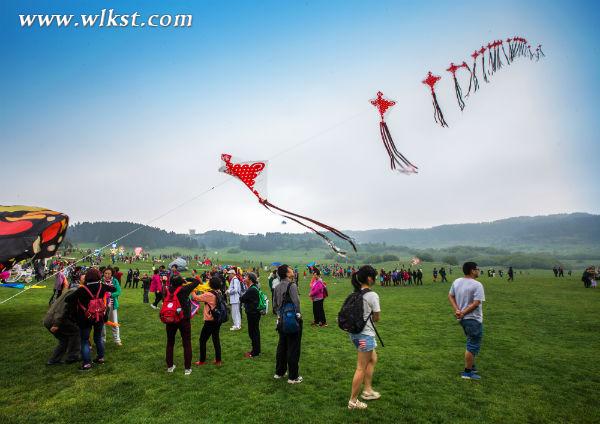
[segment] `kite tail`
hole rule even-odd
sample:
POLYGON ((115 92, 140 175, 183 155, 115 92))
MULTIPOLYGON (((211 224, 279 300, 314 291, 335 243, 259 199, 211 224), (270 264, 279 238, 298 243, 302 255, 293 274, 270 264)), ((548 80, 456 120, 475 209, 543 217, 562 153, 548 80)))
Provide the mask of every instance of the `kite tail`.
POLYGON ((488 70, 491 71, 492 76, 493 74, 495 69, 493 61, 492 51, 489 47, 488 50, 488 70))
POLYGON ((471 71, 469 68, 469 72, 471 72, 471 78, 469 82, 469 89, 468 91, 470 94, 471 90, 471 84, 474 87, 473 92, 475 92, 479 89, 479 85, 478 80, 476 74, 476 68, 477 62, 478 61, 474 60, 473 68, 471 71))
POLYGON ((495 50, 496 62, 497 69, 501 69, 503 66, 503 64, 501 60, 500 51, 499 47, 497 46, 495 50))
POLYGON ((489 81, 487 77, 487 74, 485 68, 485 55, 482 55, 482 71, 485 83, 489 83, 489 81))
POLYGON ((464 110, 465 105, 464 101, 462 97, 462 91, 458 81, 455 75, 453 77, 455 86, 455 90, 458 104, 461 111, 464 110))
POLYGON ((337 247, 330 238, 322 232, 301 221, 303 220, 308 221, 332 233, 338 237, 348 242, 352 247, 355 252, 357 251, 356 246, 352 238, 351 238, 340 231, 330 226, 305 216, 299 215, 281 208, 273 204, 266 199, 260 199, 260 203, 269 211, 276 214, 291 220, 312 231, 325 240, 328 245, 339 255, 345 257, 346 253, 347 252, 337 247), (274 212, 273 210, 277 211, 279 212, 274 212))
POLYGON ((466 68, 470 75, 469 81, 469 85, 467 93, 465 96, 465 98, 468 97, 471 91, 471 87, 472 79, 473 78, 471 69, 470 69, 466 63, 463 63, 463 66, 466 68))
POLYGON ((540 44, 538 47, 539 52, 541 56, 541 57, 545 57, 546 56, 543 52, 540 44))
POLYGON ((434 117, 435 121, 441 125, 443 127, 448 127, 448 125, 445 120, 443 114, 439 105, 435 91, 432 90, 432 101, 434 109, 434 117))
POLYGON ((382 140, 388 152, 390 160, 391 169, 407 174, 412 173, 417 173, 418 168, 409 161, 404 155, 400 153, 396 147, 388 127, 385 121, 380 121, 380 129, 382 140))
POLYGON ((504 56, 506 60, 507 65, 511 64, 510 63, 510 61, 508 57, 504 48, 504 45, 500 46, 502 47, 502 51, 504 56))

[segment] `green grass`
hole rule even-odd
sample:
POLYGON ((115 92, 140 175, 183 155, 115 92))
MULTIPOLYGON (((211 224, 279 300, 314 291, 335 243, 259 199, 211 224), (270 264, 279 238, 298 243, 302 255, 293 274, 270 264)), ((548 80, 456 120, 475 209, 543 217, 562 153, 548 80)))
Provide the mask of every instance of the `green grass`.
MULTIPOLYGON (((600 422, 600 408, 596 398, 600 392, 600 325, 598 319, 600 290, 584 290, 578 277, 557 280, 547 270, 517 274, 517 281, 510 284, 497 278, 481 278, 486 288, 484 343, 478 365, 483 378, 480 383, 460 380, 464 338, 447 302, 448 284, 430 283, 430 266, 425 266, 425 286, 404 288, 376 288, 381 297, 382 319, 378 327, 387 346, 378 349, 379 359, 373 384, 383 397, 370 403, 367 411, 346 410, 356 353, 345 334, 335 326, 335 315, 349 290, 348 280, 328 280, 331 296, 325 302, 330 328, 304 327, 300 371, 306 381, 296 386, 273 380, 276 337, 272 315, 261 320, 263 355, 251 361, 241 357, 250 345, 245 331, 230 333, 226 324, 221 333, 224 366, 195 368, 191 376, 183 377, 183 356, 178 339, 175 353, 176 373, 167 375, 164 362, 165 332, 156 312, 142 302, 142 290, 125 289, 121 298, 122 348, 117 348, 109 339, 106 350, 107 364, 82 375, 75 365, 48 368, 44 365, 56 342, 41 324, 51 290, 33 289, 0 306, 0 358, 0 423, 105 422, 138 423, 191 422, 255 423, 446 422, 546 423, 567 422, 600 422)), ((306 324, 313 314, 307 294, 308 280, 299 281, 306 324)), ((201 322, 197 316, 193 321, 193 352, 196 359, 201 322)), ((15 292, 3 288, 0 301, 15 292)), ((213 353, 209 342, 209 359, 213 353)))

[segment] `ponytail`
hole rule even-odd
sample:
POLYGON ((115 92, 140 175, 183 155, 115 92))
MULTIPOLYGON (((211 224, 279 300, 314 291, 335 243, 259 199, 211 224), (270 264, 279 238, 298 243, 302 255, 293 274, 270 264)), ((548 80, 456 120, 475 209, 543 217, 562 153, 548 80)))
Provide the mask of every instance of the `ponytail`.
POLYGON ((369 265, 364 265, 359 268, 356 272, 352 274, 351 279, 351 283, 353 287, 355 292, 359 292, 361 289, 361 285, 367 283, 369 277, 375 279, 377 275, 377 271, 373 267, 369 265))

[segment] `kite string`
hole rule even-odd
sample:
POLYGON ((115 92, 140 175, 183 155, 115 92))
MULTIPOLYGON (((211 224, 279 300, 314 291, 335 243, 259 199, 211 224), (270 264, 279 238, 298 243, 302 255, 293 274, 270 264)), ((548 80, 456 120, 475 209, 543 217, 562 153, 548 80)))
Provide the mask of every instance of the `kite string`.
MULTIPOLYGON (((133 234, 148 225, 160 219, 178 209, 194 201, 213 190, 231 181, 231 177, 226 179, 199 194, 175 206, 158 216, 154 218, 114 240, 99 249, 100 251, 125 238, 133 234)), ((355 114, 319 132, 277 153, 267 160, 271 160, 288 152, 321 136, 366 113, 366 108, 365 110, 355 114)), ((27 291, 31 285, 43 282, 57 275, 60 271, 47 276, 43 280, 26 284, 24 289, 11 296, 4 300, 0 301, 0 305, 5 303, 23 293, 27 291)), ((93 252, 68 265, 64 268, 70 268, 92 256, 93 252)), ((32 260, 29 264, 34 261, 32 260)))

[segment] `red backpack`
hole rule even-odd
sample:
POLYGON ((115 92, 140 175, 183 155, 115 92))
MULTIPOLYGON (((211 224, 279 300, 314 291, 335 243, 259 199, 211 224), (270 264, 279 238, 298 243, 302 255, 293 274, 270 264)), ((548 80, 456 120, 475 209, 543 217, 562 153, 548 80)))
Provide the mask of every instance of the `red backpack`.
POLYGON ((176 288, 172 294, 169 288, 165 289, 167 294, 163 302, 159 315, 162 322, 166 324, 178 323, 182 320, 184 316, 182 307, 180 302, 178 296, 177 296, 182 286, 176 288))
POLYGON ((93 295, 86 285, 82 286, 88 293, 91 298, 86 309, 79 301, 79 306, 83 309, 86 319, 95 323, 103 322, 106 311, 106 305, 104 300, 100 296, 99 298, 102 287, 102 283, 98 282, 99 286, 96 295, 93 295))

